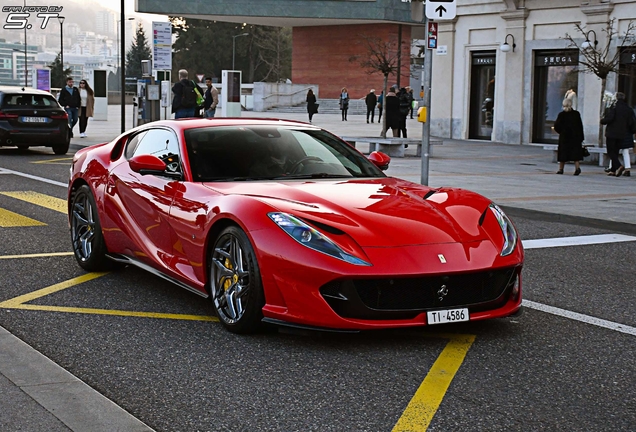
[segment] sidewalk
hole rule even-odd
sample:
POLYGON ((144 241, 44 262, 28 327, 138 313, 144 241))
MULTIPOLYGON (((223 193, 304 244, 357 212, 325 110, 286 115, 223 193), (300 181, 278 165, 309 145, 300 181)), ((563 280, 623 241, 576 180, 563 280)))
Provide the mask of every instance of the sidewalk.
MULTIPOLYGON (((509 209, 525 210, 526 214, 547 213, 557 220, 567 218, 604 226, 614 222, 617 229, 636 229, 636 176, 631 178, 618 178, 608 177, 597 163, 582 163, 582 174, 577 177, 572 176, 574 169, 573 164, 566 164, 565 175, 555 175, 559 165, 552 162, 552 152, 543 150, 541 146, 499 144, 486 141, 444 139, 444 145, 431 147, 428 184, 433 187, 450 186, 468 189, 482 194, 509 209)), ((378 122, 367 124, 363 115, 350 115, 347 122, 342 122, 339 114, 315 114, 313 124, 341 136, 379 137, 381 128, 378 122)), ((110 105, 108 122, 90 120, 87 131, 88 138, 74 138, 71 144, 83 146, 111 140, 120 133, 120 106, 110 105)), ((415 158, 415 148, 408 148, 405 158, 393 158, 387 174, 417 182, 421 182, 422 162, 420 158, 415 158)), ((278 118, 301 121, 308 121, 307 114, 243 112, 243 117, 268 118, 278 118)), ((422 124, 413 119, 407 119, 408 137, 422 139, 422 124)), ((126 130, 132 126, 132 107, 127 107, 126 130)), ((369 148, 362 145, 359 149, 364 152, 369 148)))
MULTIPOLYGON (((429 161, 429 186, 450 186, 464 188, 483 194, 505 207, 507 212, 513 216, 534 217, 577 223, 636 234, 636 178, 620 178, 608 177, 597 163, 582 164, 582 175, 573 177, 574 165, 566 165, 565 175, 556 175, 558 164, 551 162, 553 153, 536 146, 514 146, 482 141, 454 140, 445 139, 443 145, 433 147, 433 154, 429 161)), ((85 431, 152 431, 148 427, 116 405, 0 327, 0 426, 10 430, 85 431)), ((341 136, 380 136, 379 123, 367 124, 364 116, 349 115, 347 122, 341 121, 339 114, 316 114, 314 124, 341 136)), ((73 138, 71 147, 76 148, 113 140, 120 132, 120 106, 110 105, 108 121, 89 120, 86 138, 73 138)), ((386 174, 417 182, 421 180, 422 160, 413 156, 416 149, 408 148, 406 158, 393 158, 386 174)), ((307 121, 306 114, 264 113, 243 112, 243 117, 272 118, 275 114, 278 118, 307 121)), ((409 137, 421 139, 422 125, 415 120, 408 119, 407 126, 409 137)), ((132 106, 127 106, 126 130, 132 128, 132 106)))

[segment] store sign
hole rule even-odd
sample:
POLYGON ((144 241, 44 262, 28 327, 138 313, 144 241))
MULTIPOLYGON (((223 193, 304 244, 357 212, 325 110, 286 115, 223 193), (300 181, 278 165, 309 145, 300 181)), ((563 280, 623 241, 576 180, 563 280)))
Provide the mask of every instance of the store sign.
POLYGON ((627 52, 629 53, 622 53, 620 59, 620 63, 623 64, 636 64, 636 52, 630 52, 632 53, 627 52))
POLYGON ((472 64, 475 65, 494 65, 495 63, 495 57, 478 57, 474 56, 472 60, 472 64))
POLYGON ((540 55, 536 57, 536 66, 557 66, 578 65, 578 58, 576 55, 568 54, 561 54, 557 55, 540 55))

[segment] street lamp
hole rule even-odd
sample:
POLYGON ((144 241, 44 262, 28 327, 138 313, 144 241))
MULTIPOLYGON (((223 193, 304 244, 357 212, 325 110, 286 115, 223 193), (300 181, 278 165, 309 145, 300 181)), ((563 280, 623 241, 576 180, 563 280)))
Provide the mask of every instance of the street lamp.
MULTIPOLYGON (((125 61, 122 61, 120 72, 120 123, 121 133, 125 133, 125 61)), ((125 0, 120 0, 120 19, 121 35, 120 48, 118 58, 118 62, 120 57, 125 51, 125 0)))
POLYGON ((232 70, 236 69, 235 68, 235 41, 237 37, 247 36, 250 34, 246 32, 247 33, 244 33, 232 36, 233 40, 233 46, 232 65, 232 70))
MULTIPOLYGON (((27 70, 26 65, 26 55, 24 57, 24 75, 24 87, 27 87, 28 85, 26 75, 27 70)), ((13 51, 21 53, 23 51, 16 48, 13 48, 13 51)), ((25 54, 26 54, 26 47, 24 47, 25 51, 24 50, 25 54)), ((16 58, 16 65, 17 63, 17 56, 16 58)))
MULTIPOLYGON (((120 68, 120 53, 123 54, 123 53, 124 52, 120 51, 119 35, 120 27, 121 19, 117 20, 117 73, 121 73, 120 68)), ((131 17, 126 19, 127 20, 133 20, 136 18, 131 17)), ((125 44, 125 40, 122 45, 123 47, 125 44)), ((124 91, 124 88, 119 91, 124 91)))
POLYGON ((63 24, 65 19, 66 18, 62 16, 58 16, 58 20, 60 24, 61 44, 60 58, 61 70, 61 75, 62 79, 61 88, 63 88, 65 84, 64 74, 63 53, 63 24))
POLYGON ((516 47, 514 36, 511 34, 507 34, 505 38, 504 43, 500 46, 500 50, 503 52, 508 52, 511 50, 511 46, 508 42, 508 37, 512 37, 512 49, 513 53, 516 47))
POLYGON ((582 49, 586 50, 592 47, 592 43, 590 42, 589 37, 590 33, 594 33, 594 37, 593 44, 595 50, 598 44, 597 36, 594 30, 591 30, 586 33, 584 33, 586 38, 585 42, 582 43, 581 46, 582 49))
MULTIPOLYGON (((29 26, 25 26, 25 36, 24 34, 25 40, 24 58, 25 76, 25 87, 28 87, 28 79, 27 58, 27 27, 29 26)), ((24 0, 24 7, 26 10, 26 0, 24 0)))

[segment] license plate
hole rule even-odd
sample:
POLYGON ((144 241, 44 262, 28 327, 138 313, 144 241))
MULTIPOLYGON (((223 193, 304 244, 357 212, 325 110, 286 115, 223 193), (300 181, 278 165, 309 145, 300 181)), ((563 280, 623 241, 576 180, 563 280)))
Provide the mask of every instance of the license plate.
POLYGON ((46 123, 50 120, 46 117, 22 117, 21 120, 22 122, 35 123, 46 123))
POLYGON ((469 321, 469 313, 467 308, 460 308, 462 309, 442 310, 427 312, 427 321, 429 325, 456 322, 469 321))

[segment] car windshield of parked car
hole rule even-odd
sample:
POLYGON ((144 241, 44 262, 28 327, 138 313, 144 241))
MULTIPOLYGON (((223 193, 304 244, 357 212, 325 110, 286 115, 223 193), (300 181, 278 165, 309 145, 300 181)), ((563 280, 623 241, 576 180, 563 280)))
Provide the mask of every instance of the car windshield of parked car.
POLYGON ((314 178, 347 178, 386 177, 384 173, 361 154, 331 134, 322 130, 277 126, 258 126, 210 127, 185 130, 185 140, 194 181, 225 181, 278 180, 314 178))
POLYGON ((3 99, 2 108, 17 109, 23 108, 27 109, 48 108, 60 108, 54 97, 49 95, 29 94, 5 94, 3 99))

